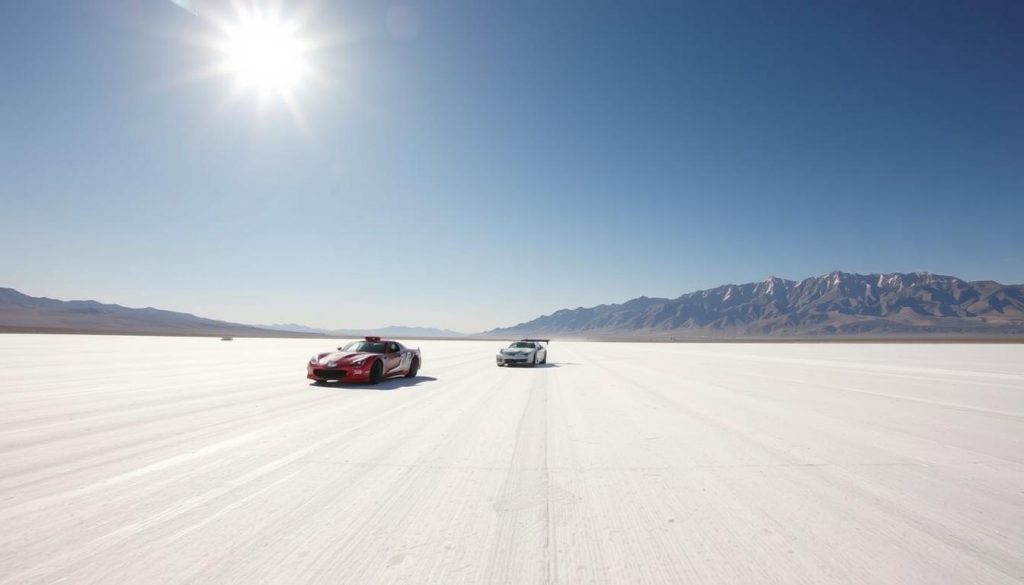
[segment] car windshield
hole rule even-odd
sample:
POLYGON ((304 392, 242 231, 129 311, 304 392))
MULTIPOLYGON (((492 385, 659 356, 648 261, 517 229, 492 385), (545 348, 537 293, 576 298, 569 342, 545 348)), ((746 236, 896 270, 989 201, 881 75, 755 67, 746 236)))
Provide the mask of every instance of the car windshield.
POLYGON ((514 348, 534 348, 535 344, 531 342, 515 342, 509 347, 514 348))
POLYGON ((354 341, 349 343, 342 348, 342 351, 353 352, 382 353, 385 353, 385 342, 354 341))

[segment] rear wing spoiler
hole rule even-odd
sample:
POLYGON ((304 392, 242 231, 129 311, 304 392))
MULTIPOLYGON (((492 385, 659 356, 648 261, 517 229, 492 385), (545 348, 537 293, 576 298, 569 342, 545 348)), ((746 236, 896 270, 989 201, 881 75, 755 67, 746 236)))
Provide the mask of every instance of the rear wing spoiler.
POLYGON ((550 344, 550 339, 536 339, 530 338, 528 339, 522 339, 519 341, 534 342, 542 342, 546 344, 550 344))

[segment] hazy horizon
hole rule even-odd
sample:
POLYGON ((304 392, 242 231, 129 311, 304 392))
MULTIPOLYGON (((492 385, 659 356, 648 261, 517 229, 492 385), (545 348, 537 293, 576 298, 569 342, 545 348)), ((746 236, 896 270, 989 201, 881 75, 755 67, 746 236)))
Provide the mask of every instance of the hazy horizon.
MULTIPOLYGON (((925 271, 976 280, 1024 283, 1024 255, 1013 245, 1024 210, 1024 79, 1022 75, 1024 6, 1018 3, 888 3, 600 5, 588 2, 488 4, 270 3, 302 45, 303 68, 275 72, 288 91, 255 90, 234 71, 248 62, 223 66, 222 44, 240 19, 228 2, 191 0, 196 15, 169 1, 53 1, 10 4, 0 9, 0 129, 0 226, 7 244, 0 249, 0 283, 30 295, 155 307, 241 323, 297 323, 313 327, 357 329, 393 325, 445 328, 470 333, 516 324, 556 310, 683 293, 774 276, 796 280, 837 270, 860 273, 925 271)), ((277 54, 261 54, 258 66, 276 62, 277 54)))
MULTIPOLYGON (((358 327, 339 325, 330 326, 311 323, 283 322, 238 322, 247 325, 285 331, 316 330, 339 333, 348 332, 353 334, 366 331, 405 330, 435 330, 439 333, 471 335, 488 332, 493 329, 509 329, 521 324, 522 322, 511 323, 479 330, 454 330, 450 328, 433 326, 428 324, 411 324, 392 323, 358 327)), ((799 286, 804 279, 780 277, 773 275, 760 281, 741 283, 722 283, 713 289, 726 287, 756 284, 779 278, 799 286)), ((535 318, 549 316, 561 309, 574 310, 584 308, 583 306, 568 306, 534 314, 533 318, 525 320, 530 322, 535 318)), ((869 273, 865 274, 845 273, 849 276, 858 277, 890 276, 894 273, 869 273)), ((675 295, 668 297, 653 297, 671 300, 703 291, 686 291, 680 295, 675 295)), ((808 276, 807 280, 827 278, 832 274, 844 271, 834 271, 828 274, 808 276)), ((593 305, 586 308, 597 308, 610 305, 614 306, 622 303, 618 301, 593 305)), ((101 299, 56 299, 63 301, 97 301, 107 303, 101 299)), ((984 305, 987 301, 983 299, 968 296, 967 301, 977 301, 984 305)), ((117 303, 109 303, 135 309, 147 307, 139 306, 135 307, 117 303)), ((1024 283, 997 283, 1001 285, 1011 285, 1024 286, 1024 283)), ((172 307, 155 307, 153 308, 175 311, 172 307)), ((955 275, 935 275, 941 277, 959 278, 955 275)), ((217 317, 206 315, 195 315, 201 317, 218 319, 217 317)), ((950 311, 955 312, 951 310, 940 310, 939 314, 946 314, 950 311)), ((47 295, 28 295, 34 297, 44 297, 47 295)), ((930 274, 926 272, 918 272, 915 274, 930 274)), ((389 334, 398 335, 403 333, 395 332, 389 334)), ((635 300, 637 297, 621 301, 635 300)))

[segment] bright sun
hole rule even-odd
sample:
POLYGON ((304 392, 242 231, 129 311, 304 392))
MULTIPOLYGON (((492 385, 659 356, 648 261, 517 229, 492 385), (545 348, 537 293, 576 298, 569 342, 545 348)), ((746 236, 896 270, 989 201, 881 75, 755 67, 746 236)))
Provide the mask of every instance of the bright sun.
POLYGON ((240 15, 237 22, 222 27, 224 35, 220 48, 224 58, 222 65, 225 71, 234 77, 240 89, 257 90, 261 95, 274 94, 289 97, 299 84, 309 76, 310 70, 307 55, 308 49, 298 34, 295 26, 269 15, 254 12, 240 15))

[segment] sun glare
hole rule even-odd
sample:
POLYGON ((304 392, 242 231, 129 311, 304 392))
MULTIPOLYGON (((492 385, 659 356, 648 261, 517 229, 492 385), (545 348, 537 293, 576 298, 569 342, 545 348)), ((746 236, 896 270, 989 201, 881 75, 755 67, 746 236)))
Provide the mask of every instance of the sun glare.
POLYGON ((228 87, 221 105, 210 112, 215 115, 235 108, 243 102, 252 104, 261 120, 266 113, 275 117, 277 112, 287 111, 303 131, 310 131, 303 109, 303 101, 317 101, 316 91, 332 90, 334 83, 324 62, 334 62, 331 50, 339 41, 339 32, 318 27, 317 0, 226 0, 212 4, 202 13, 191 12, 201 19, 200 31, 184 34, 186 42, 203 49, 209 56, 204 65, 191 71, 181 81, 186 83, 215 79, 224 82, 228 87))
POLYGON ((220 48, 224 58, 223 67, 235 80, 240 89, 257 90, 261 95, 272 94, 289 96, 310 73, 306 47, 295 26, 269 15, 257 13, 242 14, 236 23, 223 26, 224 38, 220 48))

